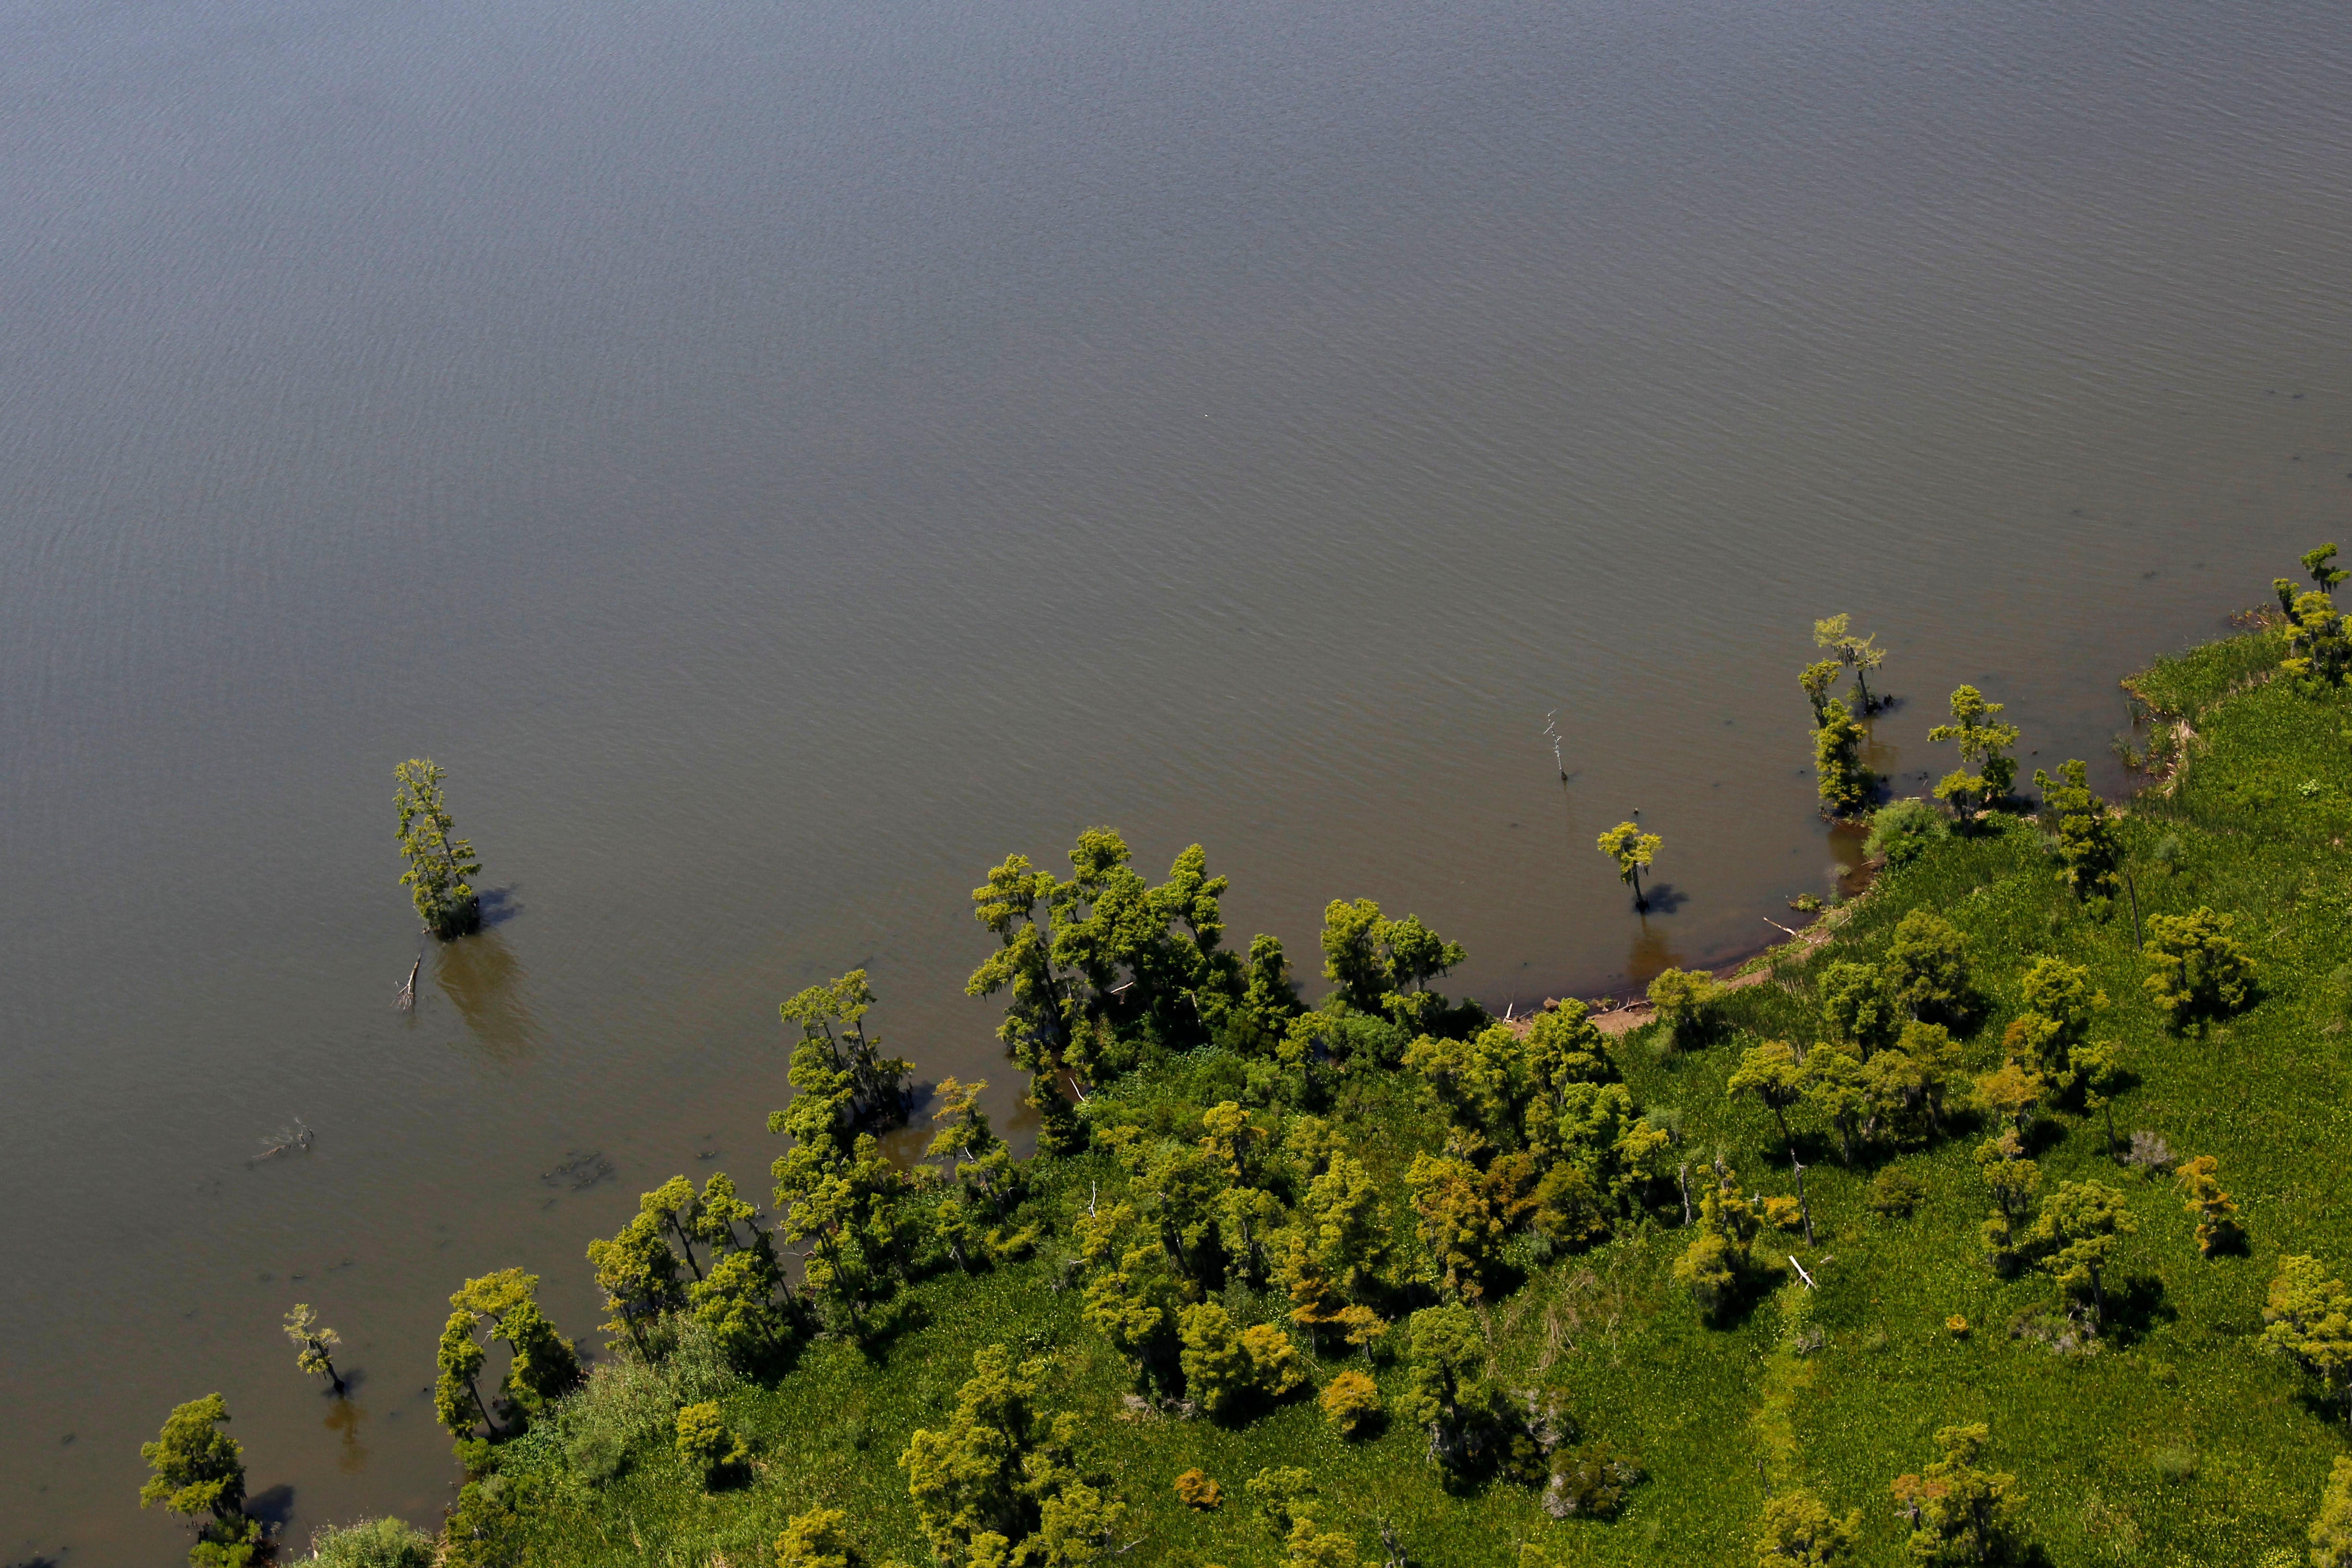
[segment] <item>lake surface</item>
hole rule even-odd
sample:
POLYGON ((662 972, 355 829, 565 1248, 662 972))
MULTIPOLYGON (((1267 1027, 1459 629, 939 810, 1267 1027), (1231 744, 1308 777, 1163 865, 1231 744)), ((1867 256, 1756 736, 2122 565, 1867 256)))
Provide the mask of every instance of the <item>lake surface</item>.
POLYGON ((1082 826, 1117 825, 1153 876, 1195 838, 1234 879, 1230 921, 1310 955, 1325 900, 1369 894, 1468 945, 1456 984, 1500 1009, 1739 953, 1851 854, 1813 816, 1801 666, 1813 617, 1847 608, 1889 646, 1881 767, 1943 770, 1923 733, 1961 680, 2009 702, 2036 765, 2106 753, 2126 669, 2218 628, 2315 541, 2352 534, 2352 7, 2237 4, 1628 3, 956 4, 26 0, 0 23, 0 865, 10 909, 0 963, 0 1234, 14 1270, 0 1301, 0 1562, 175 1563, 183 1536, 135 1503, 138 1446, 174 1402, 222 1391, 263 1502, 299 1544, 319 1522, 389 1510, 433 1522, 454 1479, 425 1393, 446 1295, 467 1275, 522 1263, 583 1346, 599 1337, 583 1246, 668 1173, 724 1168, 761 1190, 786 1060, 777 1000, 853 964, 873 972, 883 1034, 932 1076, 985 1074, 1002 1122, 1016 1083, 961 981, 987 949, 967 892, 1008 850, 1053 865, 1082 826), (442 761, 501 917, 483 936, 426 952, 414 1016, 387 1006, 419 949, 392 844, 392 765, 425 752, 442 761), (1664 838, 1665 909, 1638 921, 1591 839, 1632 809, 1664 838), (299 1299, 345 1335, 350 1407, 305 1384, 276 1325, 299 1299), (309 1155, 249 1163, 298 1117, 318 1134, 309 1155))

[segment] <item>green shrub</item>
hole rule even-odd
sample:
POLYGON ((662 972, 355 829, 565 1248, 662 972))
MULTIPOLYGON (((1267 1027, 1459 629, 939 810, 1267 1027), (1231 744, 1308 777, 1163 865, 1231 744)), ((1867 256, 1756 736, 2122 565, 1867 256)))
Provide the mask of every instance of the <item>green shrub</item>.
POLYGON ((341 1528, 329 1526, 313 1536, 311 1555, 303 1561, 319 1568, 432 1568, 436 1557, 433 1538, 415 1530, 400 1520, 388 1517, 364 1521, 341 1528))
POLYGON ((1670 1041, 1675 1048, 1685 1050, 1703 1048, 1722 1030, 1724 987, 1710 973, 1668 968, 1654 978, 1647 988, 1647 997, 1666 1026, 1670 1041))
POLYGON ((1874 814, 1864 849, 1869 855, 1884 857, 1890 867, 1905 866, 1920 857, 1933 841, 1948 835, 1948 828, 1943 815, 1923 799, 1909 798, 1894 801, 1874 814))
POLYGON ((706 1487, 715 1487, 739 1472, 750 1458, 746 1446, 728 1428, 717 1402, 702 1402, 679 1408, 675 1422, 677 1451, 688 1465, 701 1472, 706 1487))

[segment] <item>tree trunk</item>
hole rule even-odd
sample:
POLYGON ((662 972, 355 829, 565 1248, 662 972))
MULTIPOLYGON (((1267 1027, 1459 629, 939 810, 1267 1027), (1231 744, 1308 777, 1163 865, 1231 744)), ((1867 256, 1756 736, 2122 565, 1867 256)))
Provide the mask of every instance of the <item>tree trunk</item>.
POLYGON ((339 1397, 344 1394, 346 1391, 345 1382, 335 1369, 331 1358, 321 1351, 320 1359, 330 1377, 333 1393, 339 1397))
POLYGON ((1816 1246, 1813 1229, 1811 1223, 1809 1205, 1803 1178, 1804 1167, 1796 1158, 1792 1148, 1791 1154, 1792 1170, 1797 1185, 1806 1242, 1809 1247, 1816 1246))
POLYGON ((476 1378, 468 1377, 467 1381, 468 1391, 476 1405, 478 1411, 490 1429, 490 1435, 495 1437, 505 1435, 480 1395, 476 1378))

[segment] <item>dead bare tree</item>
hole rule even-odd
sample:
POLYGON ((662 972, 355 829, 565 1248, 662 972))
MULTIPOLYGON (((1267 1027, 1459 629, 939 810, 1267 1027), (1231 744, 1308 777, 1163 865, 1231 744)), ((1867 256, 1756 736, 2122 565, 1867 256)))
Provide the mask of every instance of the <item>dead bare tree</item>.
POLYGON ((412 1011, 415 1004, 415 983, 421 969, 421 950, 412 966, 412 971, 405 983, 400 989, 393 1005, 395 1010, 412 1011))

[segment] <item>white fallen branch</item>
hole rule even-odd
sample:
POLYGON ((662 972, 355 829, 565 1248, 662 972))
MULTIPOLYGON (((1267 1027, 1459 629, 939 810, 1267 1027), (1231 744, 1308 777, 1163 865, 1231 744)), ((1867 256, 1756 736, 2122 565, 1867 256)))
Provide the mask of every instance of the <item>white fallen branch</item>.
POLYGON ((1793 1255, 1789 1255, 1789 1260, 1800 1275, 1810 1290, 1817 1288, 1813 1279, 1796 1259, 1793 1255))

